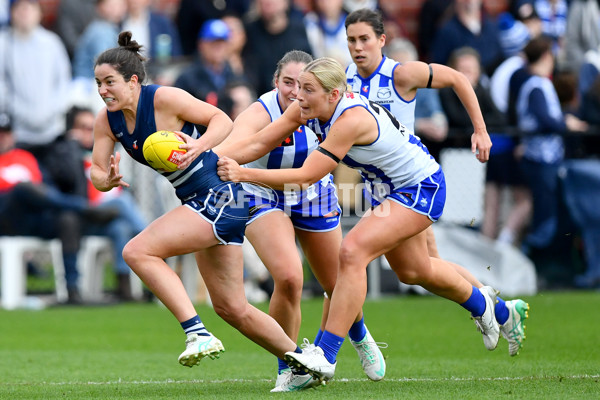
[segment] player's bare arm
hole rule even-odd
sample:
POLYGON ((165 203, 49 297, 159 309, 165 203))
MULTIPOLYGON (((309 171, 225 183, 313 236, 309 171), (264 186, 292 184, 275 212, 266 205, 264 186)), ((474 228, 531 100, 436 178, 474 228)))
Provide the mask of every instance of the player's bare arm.
POLYGON ((106 109, 102 109, 97 117, 94 126, 94 145, 92 155, 92 164, 90 172, 90 178, 94 186, 99 190, 105 192, 119 186, 127 187, 130 185, 122 179, 123 177, 119 171, 120 153, 113 154, 116 139, 110 130, 108 123, 107 113, 106 109))
POLYGON ((362 108, 356 108, 347 111, 337 120, 324 141, 317 150, 311 153, 300 168, 281 169, 277 170, 271 169, 264 169, 242 168, 232 159, 225 157, 221 158, 218 163, 218 173, 222 180, 231 180, 235 182, 257 182, 279 190, 285 190, 285 184, 298 185, 303 189, 316 182, 335 169, 339 162, 354 144, 368 144, 377 139, 377 124, 368 111, 362 108))
POLYGON ((262 129, 257 134, 246 136, 236 141, 228 141, 217 147, 213 150, 221 157, 227 157, 232 159, 241 164, 245 164, 261 157, 276 147, 286 138, 294 132, 298 127, 306 122, 300 116, 300 108, 296 101, 286 109, 282 116, 262 129))
POLYGON ((257 101, 253 103, 236 118, 233 125, 233 129, 228 137, 225 139, 224 144, 231 141, 237 141, 250 135, 253 135, 257 133, 271 122, 271 118, 269 114, 261 103, 257 101))
POLYGON ((160 87, 155 94, 155 112, 157 129, 176 131, 185 143, 179 147, 186 150, 179 165, 178 169, 186 169, 200 154, 222 142, 230 132, 233 124, 230 118, 221 110, 209 104, 199 100, 181 89, 169 87, 160 87), (196 140, 178 130, 183 126, 184 120, 195 124, 207 126, 207 130, 200 138, 196 140))

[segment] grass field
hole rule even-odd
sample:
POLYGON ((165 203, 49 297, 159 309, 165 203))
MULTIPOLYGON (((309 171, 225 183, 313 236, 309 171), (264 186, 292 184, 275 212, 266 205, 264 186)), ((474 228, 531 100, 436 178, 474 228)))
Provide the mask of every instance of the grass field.
MULTIPOLYGON (((365 303, 366 322, 375 339, 390 344, 383 352, 387 359, 387 374, 384 381, 375 383, 367 380, 362 371, 355 350, 346 342, 339 355, 335 380, 327 386, 296 393, 271 394, 276 371, 276 359, 220 320, 209 306, 198 306, 198 311, 208 328, 223 341, 226 351, 219 360, 204 360, 195 368, 184 368, 177 363, 177 357, 184 347, 185 337, 175 319, 166 309, 155 304, 132 304, 104 307, 53 308, 40 311, 0 311, 0 399, 254 399, 284 397, 340 399, 567 399, 585 399, 600 398, 600 292, 553 292, 525 298, 531 306, 526 345, 518 357, 508 357, 506 340, 502 339, 494 352, 485 351, 481 337, 465 310, 451 302, 435 297, 394 297, 365 303)), ((321 301, 308 300, 303 303, 303 323, 300 336, 313 339, 320 316, 321 301)))

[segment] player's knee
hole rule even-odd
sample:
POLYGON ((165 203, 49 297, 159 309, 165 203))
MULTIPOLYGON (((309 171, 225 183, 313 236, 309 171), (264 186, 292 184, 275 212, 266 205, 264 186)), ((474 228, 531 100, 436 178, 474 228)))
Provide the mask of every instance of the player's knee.
POLYGON ((365 258, 362 250, 360 244, 353 240, 348 240, 344 239, 340 248, 339 256, 340 264, 340 270, 343 271, 348 269, 352 269, 365 267, 368 262, 365 258))
POLYGON ((417 266, 404 266, 404 267, 395 271, 398 277, 401 282, 410 285, 420 285, 427 281, 427 272, 426 268, 417 266))
POLYGON ((248 310, 247 308, 248 304, 246 301, 233 301, 230 299, 222 301, 213 301, 213 307, 214 311, 226 322, 235 328, 239 328, 243 323, 246 317, 248 310))
POLYGON ((293 298, 300 298, 303 287, 303 272, 301 267, 299 268, 289 268, 281 269, 277 274, 273 274, 274 286, 274 290, 283 293, 286 297, 293 298))
POLYGON ((136 265, 137 265, 141 255, 143 253, 137 242, 131 239, 124 247, 122 251, 122 255, 125 262, 134 270, 136 265))

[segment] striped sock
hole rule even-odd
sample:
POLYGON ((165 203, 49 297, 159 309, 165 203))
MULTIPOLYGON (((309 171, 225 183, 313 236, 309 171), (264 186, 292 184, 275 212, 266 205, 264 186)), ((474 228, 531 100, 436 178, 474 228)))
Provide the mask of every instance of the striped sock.
POLYGON ((208 336, 210 335, 198 315, 185 321, 180 323, 186 335, 193 333, 204 336, 208 336))

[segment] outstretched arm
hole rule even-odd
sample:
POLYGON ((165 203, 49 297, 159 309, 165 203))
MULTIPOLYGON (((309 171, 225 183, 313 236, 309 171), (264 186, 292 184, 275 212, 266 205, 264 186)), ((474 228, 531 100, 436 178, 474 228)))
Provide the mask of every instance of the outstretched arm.
POLYGON ((426 64, 422 62, 409 62, 395 69, 394 74, 394 81, 396 89, 400 95, 408 99, 414 98, 417 89, 430 87, 433 88, 440 88, 451 87, 455 92, 461 101, 468 113, 474 128, 474 132, 471 138, 472 146, 472 151, 480 162, 484 162, 488 161, 492 143, 487 131, 486 125, 481 112, 478 101, 472 86, 466 77, 461 73, 449 67, 439 64, 426 64))
POLYGON ((119 172, 120 153, 113 154, 115 142, 116 140, 109 128, 106 108, 99 112, 94 125, 94 143, 92 155, 92 164, 90 172, 90 178, 95 188, 105 192, 119 186, 127 187, 130 185, 121 179, 124 177, 119 172))
POLYGON ((300 118, 300 108, 297 102, 293 102, 288 108, 281 117, 269 124, 255 135, 247 135, 236 140, 227 140, 213 150, 221 157, 227 157, 234 160, 240 164, 245 164, 261 157, 269 152, 279 145, 283 140, 289 136, 301 125, 306 122, 300 118))
POLYGON ((365 109, 357 107, 346 111, 332 126, 324 142, 308 156, 301 168, 275 169, 264 169, 242 168, 233 160, 227 157, 222 157, 218 163, 218 173, 222 180, 238 182, 252 182, 262 184, 274 189, 285 190, 287 185, 293 185, 303 190, 323 177, 334 169, 354 144, 367 144, 372 142, 376 139, 378 131, 376 122, 365 109))

